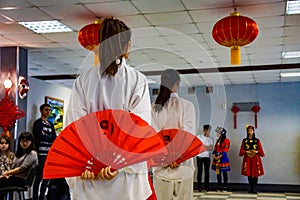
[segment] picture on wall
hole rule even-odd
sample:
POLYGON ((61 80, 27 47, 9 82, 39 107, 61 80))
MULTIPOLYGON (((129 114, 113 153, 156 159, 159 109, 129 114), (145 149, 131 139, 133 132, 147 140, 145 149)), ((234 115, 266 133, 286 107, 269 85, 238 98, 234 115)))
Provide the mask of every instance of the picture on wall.
POLYGON ((64 105, 64 101, 59 99, 47 96, 45 98, 45 103, 49 104, 51 108, 50 117, 49 115, 48 120, 54 124, 54 127, 57 134, 58 134, 62 131, 63 127, 63 123, 64 105))

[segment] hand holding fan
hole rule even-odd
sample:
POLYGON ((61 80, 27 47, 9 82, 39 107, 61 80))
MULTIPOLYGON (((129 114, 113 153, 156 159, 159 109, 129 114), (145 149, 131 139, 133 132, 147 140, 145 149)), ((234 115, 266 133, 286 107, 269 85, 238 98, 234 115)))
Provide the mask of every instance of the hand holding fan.
POLYGON ((196 136, 186 131, 178 129, 166 129, 159 132, 164 138, 165 139, 166 147, 168 154, 159 160, 154 160, 154 166, 166 166, 174 162, 175 160, 177 164, 178 164, 193 157, 206 150, 205 146, 202 143, 196 136))
POLYGON ((139 117, 131 113, 119 110, 107 110, 89 114, 72 123, 62 131, 53 144, 48 154, 44 170, 44 178, 57 178, 71 176, 80 176, 86 167, 91 171, 98 173, 103 167, 110 166, 115 170, 141 162, 145 161, 151 158, 161 157, 161 155, 164 151, 165 144, 161 135, 157 134, 154 129, 139 117), (57 175, 58 170, 64 171, 57 175))

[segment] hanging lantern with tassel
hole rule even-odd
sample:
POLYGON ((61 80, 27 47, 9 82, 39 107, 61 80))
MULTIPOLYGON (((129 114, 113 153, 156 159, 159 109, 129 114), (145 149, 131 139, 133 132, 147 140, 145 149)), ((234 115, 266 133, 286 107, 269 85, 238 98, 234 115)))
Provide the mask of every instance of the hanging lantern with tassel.
POLYGON ((258 26, 255 21, 247 17, 240 15, 236 10, 228 16, 218 21, 214 26, 212 32, 213 39, 219 44, 223 46, 230 47, 231 49, 231 65, 237 65, 241 64, 240 51, 240 47, 248 44, 255 40, 257 36, 259 31, 258 26))
POLYGON ((101 20, 97 20, 92 24, 90 24, 85 26, 79 31, 78 36, 78 40, 81 45, 85 48, 89 50, 94 52, 94 65, 96 66, 99 62, 99 55, 98 57, 99 51, 99 30, 101 26, 103 19, 99 19, 101 20))
POLYGON ((231 110, 234 114, 234 129, 238 128, 237 127, 237 114, 240 110, 238 106, 234 105, 231 109, 231 110))
POLYGON ((254 105, 252 108, 252 110, 255 114, 255 119, 254 117, 255 123, 255 128, 257 128, 258 121, 257 118, 257 114, 260 110, 261 109, 259 105, 254 105))

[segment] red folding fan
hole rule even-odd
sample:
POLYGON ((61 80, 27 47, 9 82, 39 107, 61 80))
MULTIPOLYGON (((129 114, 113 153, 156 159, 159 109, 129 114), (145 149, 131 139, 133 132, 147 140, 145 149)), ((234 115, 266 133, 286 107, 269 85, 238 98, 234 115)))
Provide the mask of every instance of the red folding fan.
POLYGON ((155 130, 139 117, 131 113, 119 110, 106 110, 89 114, 72 123, 62 131, 53 144, 48 153, 43 175, 45 179, 78 176, 87 168, 97 174, 103 167, 110 166, 115 170, 154 158, 156 159, 166 153, 164 140, 161 135, 155 132, 155 130))
POLYGON ((168 152, 166 156, 165 154, 162 158, 154 160, 154 159, 151 160, 152 164, 152 166, 162 166, 160 165, 166 166, 170 164, 175 161, 179 164, 180 163, 193 157, 206 150, 205 146, 202 143, 196 136, 186 131, 178 129, 166 129, 159 132, 164 138, 166 144, 166 148, 168 152))

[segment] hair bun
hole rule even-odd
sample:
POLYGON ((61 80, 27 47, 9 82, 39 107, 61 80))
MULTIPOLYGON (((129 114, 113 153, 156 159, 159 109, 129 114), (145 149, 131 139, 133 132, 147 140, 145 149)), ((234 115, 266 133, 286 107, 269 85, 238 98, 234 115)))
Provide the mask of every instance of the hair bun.
POLYGON ((11 136, 10 132, 8 131, 4 131, 1 135, 2 137, 6 137, 10 138, 11 136))
POLYGON ((226 134, 227 133, 226 129, 221 127, 217 127, 215 130, 215 132, 220 133, 222 135, 226 134))

